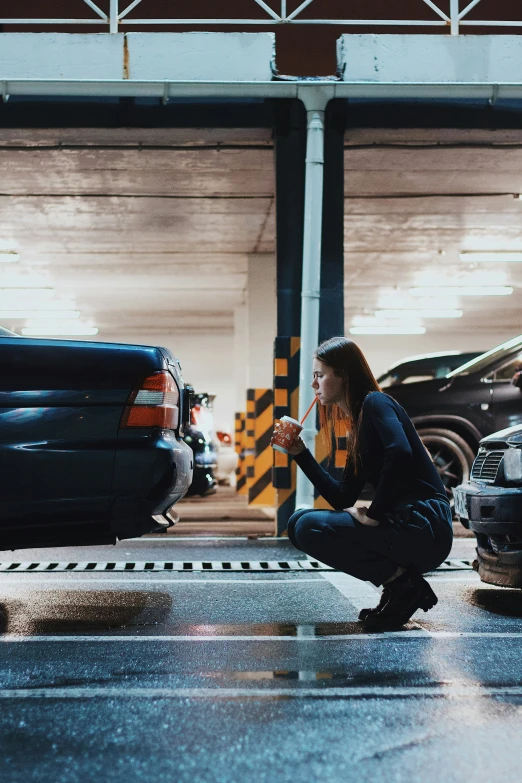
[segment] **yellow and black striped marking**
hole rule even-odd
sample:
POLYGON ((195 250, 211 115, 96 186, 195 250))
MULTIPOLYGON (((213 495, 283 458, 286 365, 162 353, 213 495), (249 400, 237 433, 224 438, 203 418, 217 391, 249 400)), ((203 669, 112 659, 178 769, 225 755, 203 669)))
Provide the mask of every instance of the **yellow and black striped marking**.
POLYGON ((236 492, 240 494, 246 494, 247 490, 246 483, 245 448, 245 430, 246 412, 236 412, 235 417, 235 450, 239 457, 236 472, 236 492))
MULTIPOLYGON (((278 420, 285 415, 298 419, 300 338, 280 336, 275 338, 274 353, 274 418, 278 420)), ((273 483, 276 490, 277 534, 281 535, 286 532, 288 521, 295 508, 296 476, 296 463, 286 455, 274 450, 273 455, 273 483)))
POLYGON ((274 395, 271 387, 261 389, 250 389, 248 393, 253 393, 254 413, 253 423, 254 437, 254 443, 253 466, 250 466, 250 476, 247 467, 248 487, 248 505, 273 505, 275 500, 274 490, 272 482, 272 475, 273 451, 270 444, 273 428, 273 401, 274 395))
MULTIPOLYGON (((321 433, 319 432, 315 440, 315 456, 320 465, 335 478, 339 480, 342 470, 345 466, 347 457, 347 445, 346 428, 342 422, 336 422, 334 436, 335 447, 332 454, 329 453, 324 441, 321 433)), ((328 502, 315 491, 314 508, 328 509, 332 508, 328 502)))

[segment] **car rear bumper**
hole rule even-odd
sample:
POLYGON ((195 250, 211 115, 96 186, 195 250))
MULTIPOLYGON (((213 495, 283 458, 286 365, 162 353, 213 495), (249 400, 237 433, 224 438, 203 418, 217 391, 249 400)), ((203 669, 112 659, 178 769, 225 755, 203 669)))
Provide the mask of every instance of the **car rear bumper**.
POLYGON ((504 587, 522 588, 522 549, 511 551, 500 551, 497 553, 479 546, 477 549, 477 570, 480 577, 483 582, 504 587))
POLYGON ((461 519, 464 523, 469 522, 469 527, 473 532, 489 536, 510 534, 522 536, 522 489, 516 487, 508 488, 483 484, 476 482, 468 482, 459 486, 458 492, 465 495, 467 519, 461 519))
POLYGON ((170 508, 185 495, 192 480, 193 454, 189 446, 176 438, 175 433, 169 430, 145 431, 127 432, 118 441, 118 447, 116 452, 113 485, 113 501, 111 509, 111 529, 118 538, 128 538, 145 534, 174 523, 166 515, 170 508))

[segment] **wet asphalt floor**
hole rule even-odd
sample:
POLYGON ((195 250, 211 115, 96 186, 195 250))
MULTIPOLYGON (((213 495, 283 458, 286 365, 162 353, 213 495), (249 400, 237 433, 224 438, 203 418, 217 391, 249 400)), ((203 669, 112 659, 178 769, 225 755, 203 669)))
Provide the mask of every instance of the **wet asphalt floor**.
MULTIPOLYGON (((513 780, 519 776, 522 723, 522 592, 484 586, 472 570, 441 571, 429 576, 440 602, 428 615, 420 611, 403 631, 385 634, 365 634, 357 621, 359 609, 377 602, 379 594, 369 585, 333 572, 294 571, 250 572, 157 571, 87 572, 0 572, 0 779, 6 783, 33 781, 173 781, 177 783, 206 781, 416 781, 513 780)), ((3 561, 34 562, 293 561, 304 558, 285 539, 180 539, 158 536, 105 547, 3 553, 3 561)), ((472 558, 474 540, 456 539, 452 558, 472 558)))

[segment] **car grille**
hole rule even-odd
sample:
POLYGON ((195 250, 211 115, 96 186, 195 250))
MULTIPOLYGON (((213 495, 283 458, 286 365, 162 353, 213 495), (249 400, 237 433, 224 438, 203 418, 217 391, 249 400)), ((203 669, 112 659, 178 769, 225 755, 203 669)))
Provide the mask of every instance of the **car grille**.
POLYGON ((474 480, 478 480, 491 482, 495 481, 500 464, 504 455, 504 451, 498 451, 494 450, 488 451, 480 451, 473 464, 470 477, 474 480))

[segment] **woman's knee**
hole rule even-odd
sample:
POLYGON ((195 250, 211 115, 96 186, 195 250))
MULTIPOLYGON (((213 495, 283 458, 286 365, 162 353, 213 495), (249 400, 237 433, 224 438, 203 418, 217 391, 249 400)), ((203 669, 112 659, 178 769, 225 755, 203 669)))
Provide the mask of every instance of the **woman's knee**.
POLYGON ((300 549, 304 549, 311 537, 321 532, 324 524, 324 514, 321 510, 307 509, 307 513, 301 514, 294 524, 293 534, 300 549))
POLYGON ((314 511, 314 509, 307 508, 303 509, 299 509, 293 513, 289 520, 287 528, 288 537, 295 546, 297 546, 296 537, 296 527, 304 515, 308 515, 314 511))

